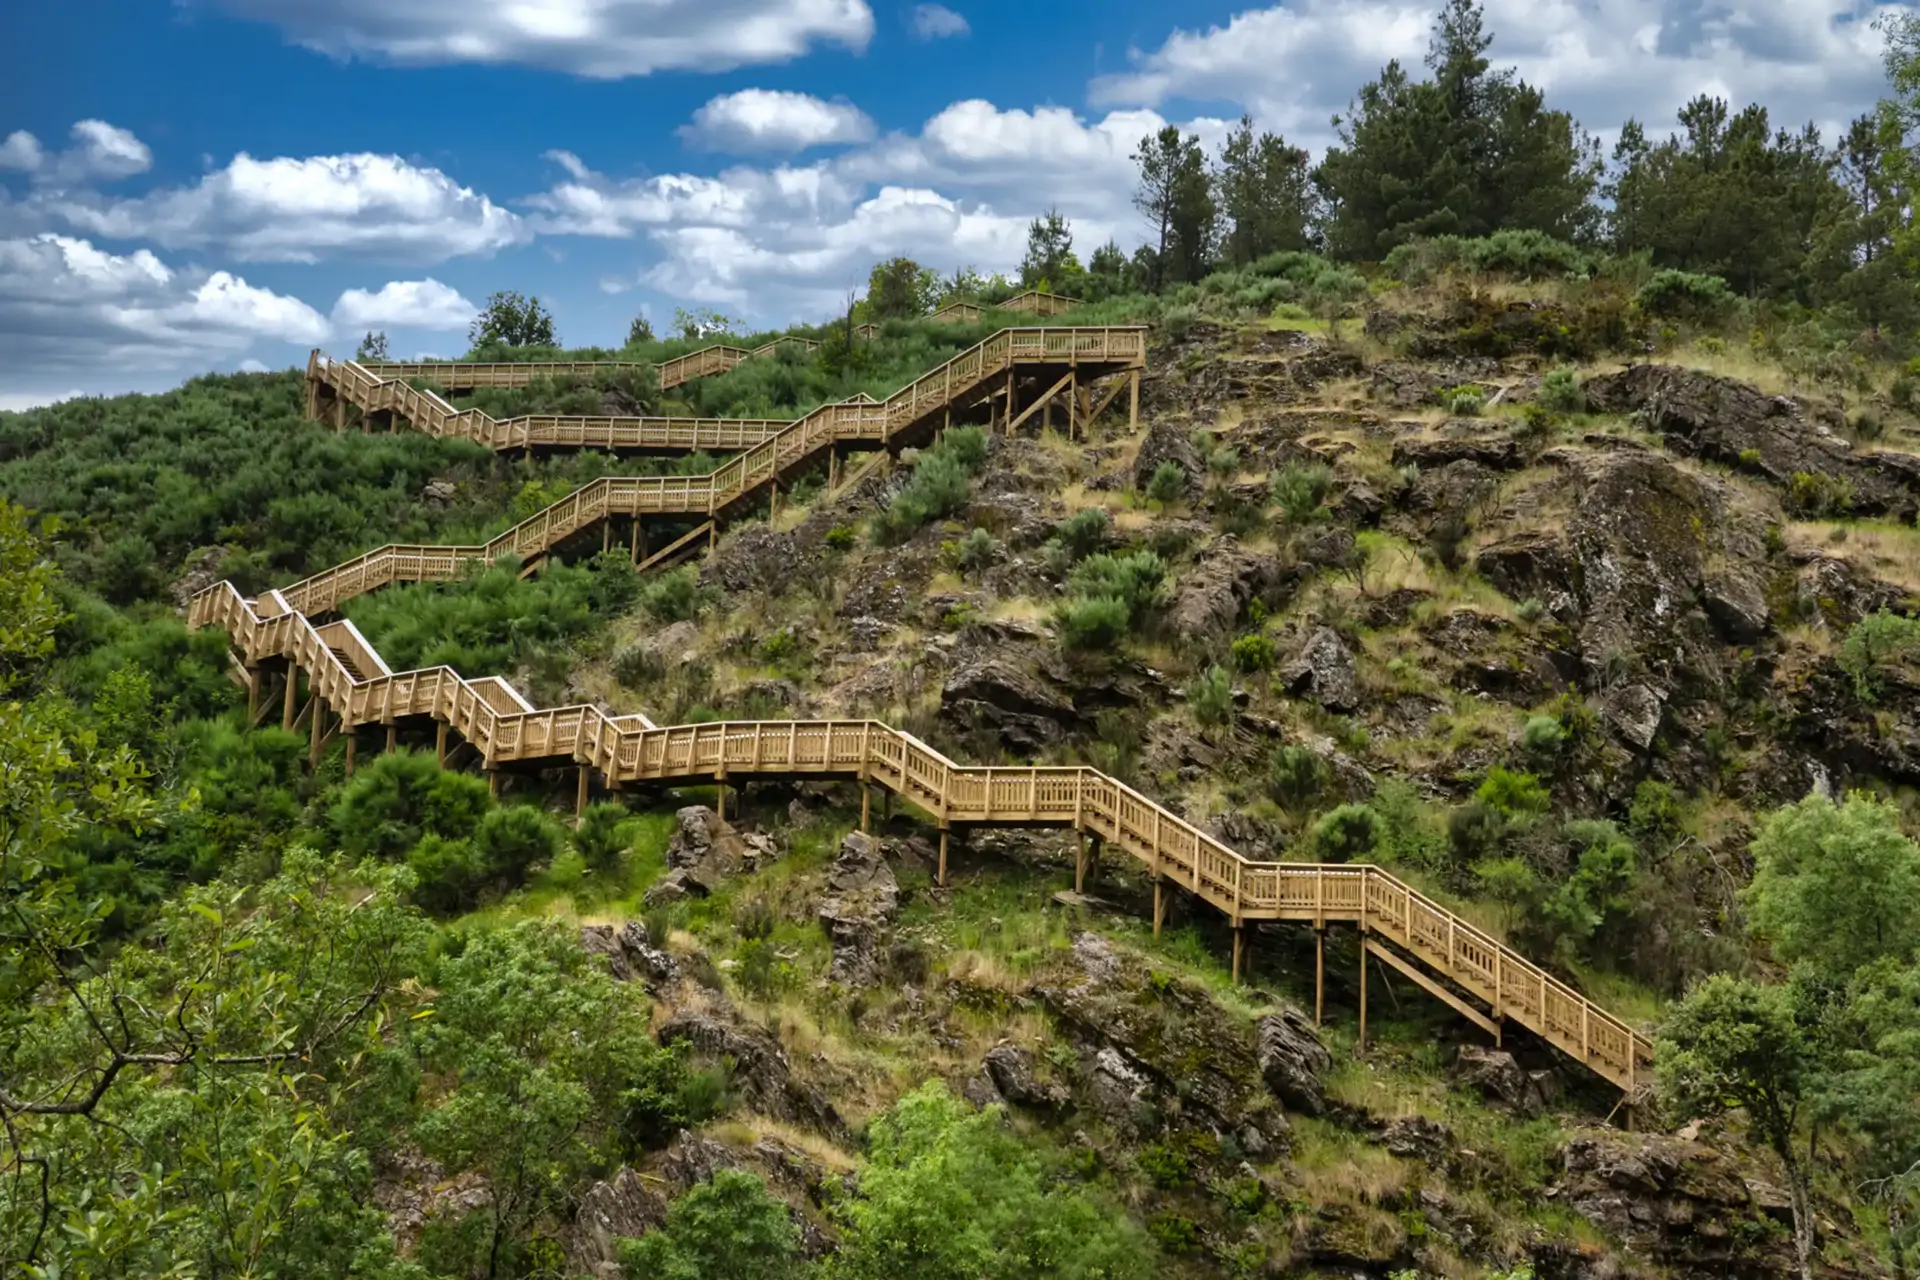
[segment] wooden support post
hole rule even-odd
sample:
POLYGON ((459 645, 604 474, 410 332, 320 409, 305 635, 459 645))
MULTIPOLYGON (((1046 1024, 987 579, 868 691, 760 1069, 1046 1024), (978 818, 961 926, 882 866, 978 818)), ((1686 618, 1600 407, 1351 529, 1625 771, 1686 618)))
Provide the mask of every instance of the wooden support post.
POLYGON ((294 726, 298 679, 298 669, 289 663, 286 670, 283 697, 283 730, 291 732, 294 726))
POLYGON ((836 446, 829 446, 829 470, 828 487, 829 491, 837 489, 839 482, 839 452, 836 446))
POLYGON ((882 792, 882 812, 881 817, 883 823, 890 822, 892 813, 893 795, 891 789, 882 792))
POLYGON ((716 804, 715 809, 717 817, 724 823, 726 816, 726 785, 723 777, 716 777, 716 804))
POLYGON ((437 762, 444 767, 448 753, 447 743, 448 737, 448 724, 444 720, 436 723, 436 752, 437 762))
POLYGON ((1077 365, 1070 367, 1070 379, 1068 393, 1068 440, 1075 440, 1075 430, 1079 417, 1079 386, 1077 376, 1077 365))
POLYGON ((1013 433, 1013 426, 1017 409, 1016 371, 1014 366, 1010 365, 1007 372, 1006 389, 1006 433, 1010 438, 1013 433))
POLYGON ((311 696, 308 709, 310 714, 310 765, 317 765, 322 748, 323 730, 323 723, 326 713, 317 696, 311 696))
POLYGON ((711 519, 708 523, 708 547, 709 553, 713 551, 717 544, 717 521, 711 519))
POLYGON ((940 831, 937 872, 937 884, 943 888, 947 882, 947 867, 949 831, 946 827, 942 827, 940 831))
MULTIPOLYGON (((1049 398, 1044 406, 1042 414, 1043 424, 1043 432, 1052 432, 1053 413, 1053 399, 1049 398)), ((1071 415, 1069 421, 1069 437, 1071 440, 1071 415)))
POLYGON ((639 517, 634 516, 630 529, 630 558, 632 563, 637 566, 641 559, 640 551, 642 522, 639 517))
POLYGON ((397 747, 397 725, 390 722, 386 727, 386 738, 385 751, 391 754, 397 747))
POLYGON ((1370 956, 1363 937, 1360 952, 1359 1015, 1359 1034, 1358 1043, 1360 1051, 1364 1053, 1367 1046, 1368 974, 1370 956))
POLYGON ((1235 924, 1232 929, 1232 944, 1231 981, 1237 985, 1240 981, 1243 953, 1244 925, 1235 924))
POLYGON ((260 666, 250 663, 245 665, 245 673, 248 697, 248 719, 250 724, 257 718, 262 684, 262 675, 260 666))
POLYGON ((861 796, 860 830, 864 833, 870 830, 871 791, 869 783, 863 779, 860 784, 861 796))
POLYGON ((577 828, 583 819, 585 809, 587 805, 590 791, 590 767, 584 763, 577 766, 577 780, 575 824, 577 828))
POLYGON ((1325 946, 1325 925, 1316 925, 1315 930, 1315 980, 1316 984, 1315 1007, 1315 1028, 1322 1026, 1324 1014, 1325 946))
POLYGON ((605 553, 610 547, 611 529, 611 520, 602 521, 602 553, 605 553))
POLYGON ((345 749, 345 775, 349 778, 353 776, 355 768, 358 736, 357 727, 345 729, 346 744, 345 749))
POLYGON ((1140 374, 1138 370, 1130 372, 1129 409, 1129 424, 1131 432, 1137 432, 1139 421, 1139 398, 1140 374))
POLYGON ((484 769, 487 775, 490 797, 495 799, 499 798, 501 787, 500 773, 497 768, 490 765, 484 769))
POLYGON ((1152 925, 1153 933, 1156 937, 1160 934, 1164 918, 1164 882, 1157 874, 1153 881, 1153 916, 1152 925))
POLYGON ((1087 864, 1087 835, 1081 831, 1077 836, 1077 843, 1075 863, 1075 876, 1074 889, 1076 894, 1084 893, 1087 864))

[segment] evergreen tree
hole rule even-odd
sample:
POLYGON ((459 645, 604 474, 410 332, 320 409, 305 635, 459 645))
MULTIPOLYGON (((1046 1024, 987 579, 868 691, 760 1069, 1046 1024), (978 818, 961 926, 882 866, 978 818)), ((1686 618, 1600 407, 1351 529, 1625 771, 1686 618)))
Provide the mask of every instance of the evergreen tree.
POLYGON ((384 331, 368 331, 357 347, 355 355, 356 361, 384 361, 389 359, 387 336, 384 331))
POLYGON ((649 319, 642 315, 634 318, 630 324, 626 345, 632 346, 655 342, 655 335, 649 319))
POLYGON ((1243 116, 1222 147, 1215 181, 1219 213, 1226 226, 1222 239, 1222 257, 1228 266, 1242 266, 1275 251, 1309 249, 1312 239, 1310 232, 1312 197, 1308 152, 1289 146, 1281 136, 1270 133, 1255 134, 1251 117, 1243 116))
POLYGON ((1030 222, 1027 250, 1021 266, 1020 283, 1026 289, 1045 287, 1052 292, 1075 295, 1085 271, 1072 251, 1071 225, 1057 210, 1050 209, 1046 214, 1030 222))
POLYGON ((1152 287, 1157 290, 1172 282, 1196 281, 1205 275, 1212 257, 1216 212, 1205 156, 1197 136, 1182 136, 1177 127, 1171 125, 1143 138, 1133 157, 1140 169, 1140 183, 1133 202, 1156 229, 1147 263, 1152 287))
POLYGON ((1434 79, 1415 83, 1395 61, 1362 90, 1344 119, 1336 120, 1340 145, 1330 148, 1314 180, 1331 207, 1327 241, 1335 254, 1375 261, 1399 244, 1428 235, 1484 236, 1498 230, 1534 230, 1568 241, 1589 236, 1595 216, 1590 200, 1600 172, 1596 146, 1567 113, 1547 110, 1541 92, 1517 79, 1511 69, 1493 70, 1485 54, 1493 39, 1474 0, 1449 0, 1437 23, 1427 62, 1434 79))

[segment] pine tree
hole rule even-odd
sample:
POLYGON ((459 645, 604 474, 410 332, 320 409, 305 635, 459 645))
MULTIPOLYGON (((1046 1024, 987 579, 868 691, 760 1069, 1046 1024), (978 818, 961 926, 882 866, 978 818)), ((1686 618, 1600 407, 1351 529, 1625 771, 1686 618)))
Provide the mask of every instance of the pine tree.
POLYGON ((1312 198, 1308 152, 1289 146, 1282 137, 1271 133, 1255 134, 1250 116, 1243 116, 1222 146, 1215 181, 1219 213, 1226 227, 1222 240, 1222 257, 1228 266, 1242 266, 1275 251, 1308 249, 1312 242, 1310 230, 1312 198))
POLYGON ((1072 251, 1071 225, 1057 210, 1050 209, 1046 214, 1030 222, 1026 254, 1021 265, 1020 281, 1024 288, 1046 287, 1051 292, 1074 294, 1085 271, 1072 251))
POLYGON ((1149 261, 1152 287, 1157 290, 1169 282, 1195 281, 1205 275, 1212 256, 1216 211, 1205 157, 1197 136, 1182 137, 1177 127, 1171 125, 1143 138, 1133 157, 1140 170, 1140 183, 1134 198, 1135 205, 1156 228, 1149 261))

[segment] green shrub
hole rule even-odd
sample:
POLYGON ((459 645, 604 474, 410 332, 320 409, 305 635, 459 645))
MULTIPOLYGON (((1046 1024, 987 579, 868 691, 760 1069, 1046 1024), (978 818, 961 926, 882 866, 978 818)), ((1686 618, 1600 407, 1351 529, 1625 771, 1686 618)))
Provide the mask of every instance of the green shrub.
POLYGON ((1272 499, 1288 521, 1297 524, 1309 523, 1319 518, 1321 507, 1331 493, 1334 476, 1330 468, 1322 464, 1289 464, 1274 477, 1270 485, 1272 499))
POLYGON ((431 755, 401 750, 384 753, 364 765, 345 785, 329 813, 329 821, 343 850, 354 855, 393 859, 403 856, 427 833, 458 841, 471 836, 492 806, 486 782, 475 776, 443 770, 431 755))
POLYGON ((1523 748, 1530 754, 1545 757, 1555 755, 1566 742, 1569 735, 1558 719, 1549 715, 1535 715, 1528 719, 1523 728, 1521 738, 1523 748))
POLYGON ((978 574, 992 564, 998 551, 998 544, 987 530, 975 527, 959 545, 956 555, 957 562, 963 571, 978 574))
POLYGON ((1852 678, 1855 693, 1863 702, 1876 701, 1882 683, 1881 672, 1887 666, 1907 659, 1920 652, 1920 620, 1892 613, 1884 608, 1851 626, 1843 640, 1837 660, 1842 670, 1852 678))
POLYGON ((1536 598, 1530 598, 1516 606, 1515 613, 1521 621, 1530 623, 1538 620, 1545 615, 1546 610, 1544 604, 1536 598))
POLYGON ((1560 367, 1552 370, 1544 376, 1537 399, 1539 403, 1548 409, 1561 414, 1577 414, 1585 411, 1585 397, 1572 367, 1560 367))
POLYGON ((623 829, 630 816, 624 805, 610 802, 591 803, 584 811, 579 824, 572 833, 572 842, 589 867, 597 871, 607 871, 617 866, 621 856, 629 846, 627 831, 623 829))
POLYGON ((473 835, 473 847, 488 875, 516 884, 523 881, 529 868, 538 863, 551 861, 566 845, 566 833, 559 823, 530 805, 511 805, 492 810, 481 821, 473 835))
POLYGON ((1441 398, 1443 407, 1451 414, 1460 417, 1479 417, 1484 410, 1485 400, 1482 391, 1476 387, 1460 387, 1444 393, 1441 398))
POLYGON ((1158 465, 1150 477, 1145 494, 1150 500, 1163 505, 1174 503, 1186 495, 1189 480, 1186 471, 1176 462, 1167 459, 1158 465))
POLYGON ((1267 788, 1274 801, 1284 807, 1303 807, 1309 805, 1325 787, 1329 774, 1327 762, 1317 753, 1307 747, 1296 745, 1284 745, 1275 749, 1269 759, 1267 788))
POLYGON ((668 623, 692 619, 700 608, 699 571, 692 566, 682 566, 653 576, 640 593, 639 607, 655 623, 668 623))
POLYGON ((1795 471, 1790 480, 1785 502, 1789 510, 1801 516, 1844 516, 1851 511, 1853 496, 1852 486, 1845 478, 1821 472, 1795 471))
POLYGON ((1381 840, 1383 824, 1373 809, 1364 804, 1344 804, 1327 813, 1314 824, 1309 838, 1317 859, 1327 862, 1343 863, 1372 857, 1381 840))
POLYGON ((670 1204, 663 1224, 641 1237, 618 1241, 619 1262, 629 1280, 798 1280, 808 1273, 798 1231, 785 1204, 769 1192, 759 1177, 738 1169, 718 1169, 709 1181, 695 1184, 670 1204))
POLYGON ((1067 584, 1071 595, 1082 598, 1106 597, 1121 601, 1126 607, 1129 626, 1137 626, 1164 603, 1168 587, 1168 569, 1165 561, 1154 552, 1143 550, 1118 554, 1100 553, 1088 557, 1075 566, 1067 584))
POLYGON ((880 545, 892 545, 903 541, 931 521, 948 517, 964 505, 970 492, 972 476, 985 459, 989 445, 985 432, 978 427, 957 427, 946 431, 939 443, 921 452, 906 483, 894 496, 887 508, 873 518, 872 537, 880 545))
POLYGON ((1106 650, 1114 648, 1130 631, 1131 614, 1125 601, 1113 596, 1075 597, 1055 607, 1053 618, 1063 644, 1066 648, 1080 650, 1106 650))
POLYGON ((1503 815, 1544 813, 1550 807, 1550 796, 1544 784, 1533 774, 1495 765, 1475 793, 1475 798, 1494 812, 1503 815))
POLYGON ((615 651, 609 663, 610 672, 621 685, 630 689, 640 688, 664 678, 667 673, 667 665, 662 656, 642 641, 623 645, 615 651))
POLYGON ((1232 678, 1225 669, 1217 665, 1211 667, 1192 682, 1186 689, 1188 703, 1195 717, 1201 724, 1210 726, 1223 724, 1230 720, 1234 710, 1232 678))
POLYGON ((422 837, 407 856, 407 863, 416 878, 413 899, 424 911, 441 916, 456 915, 472 907, 479 891, 488 878, 483 861, 468 841, 448 839, 430 833, 422 837))
POLYGON ((1105 508, 1091 507, 1075 513, 1056 526, 1052 540, 1062 548, 1069 564, 1077 562, 1100 550, 1105 544, 1109 533, 1110 517, 1105 508))
POLYGON ((1889 389, 1889 395, 1893 404, 1900 409, 1911 411, 1920 399, 1920 380, 1913 372, 1903 371, 1894 378, 1889 389))
POLYGON ((1641 287, 1635 297, 1636 306, 1645 314, 1670 319, 1700 322, 1716 319, 1731 306, 1733 299, 1725 280, 1717 276, 1667 269, 1658 272, 1641 287))
POLYGON ((1274 641, 1264 634, 1254 633, 1237 637, 1230 648, 1230 657, 1235 669, 1243 673, 1251 674, 1271 669, 1276 657, 1274 641))
POLYGON ((857 541, 857 532, 851 525, 841 524, 829 528, 823 540, 830 549, 842 551, 851 549, 857 541))

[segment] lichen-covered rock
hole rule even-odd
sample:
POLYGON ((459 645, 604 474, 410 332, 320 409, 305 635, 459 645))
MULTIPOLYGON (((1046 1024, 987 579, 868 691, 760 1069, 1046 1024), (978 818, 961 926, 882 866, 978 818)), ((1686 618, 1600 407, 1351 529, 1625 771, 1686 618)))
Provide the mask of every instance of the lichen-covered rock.
POLYGON ((1167 618, 1175 635, 1194 640, 1209 640, 1230 633, 1249 604, 1274 580, 1273 559, 1246 551, 1231 534, 1219 539, 1199 553, 1192 569, 1183 575, 1167 618))
POLYGON ((1522 1066, 1510 1051, 1471 1044, 1459 1046, 1453 1071, 1456 1082, 1506 1106, 1516 1113, 1525 1116, 1537 1115, 1558 1099, 1562 1091, 1559 1077, 1549 1070, 1530 1070, 1522 1066))
POLYGON ((1016 749, 1032 751, 1060 740, 1079 717, 1070 691, 1045 678, 1037 662, 1029 663, 1011 655, 985 652, 965 663, 948 678, 941 691, 941 719, 956 727, 992 729, 1016 749))
POLYGON ((709 895, 728 877, 741 873, 748 866, 748 850, 742 836, 707 806, 686 806, 675 812, 676 826, 665 853, 669 871, 649 889, 643 900, 650 905, 709 895))
POLYGON ((1463 460, 1497 471, 1512 470, 1524 464, 1525 456, 1511 436, 1476 435, 1465 437, 1420 438, 1404 439, 1396 442, 1390 459, 1396 468, 1412 464, 1425 468, 1441 468, 1463 460))
POLYGON ((617 929, 610 925, 584 925, 581 929, 582 946, 589 954, 600 958, 616 981, 640 980, 651 991, 657 992, 677 981, 679 975, 677 963, 665 951, 651 945, 644 922, 630 919, 617 929))
POLYGON ((1732 1156, 1699 1143, 1668 1136, 1597 1132, 1569 1140, 1563 1152, 1563 1200, 1634 1252, 1680 1276, 1729 1280, 1734 1277, 1773 1280, 1796 1272, 1790 1232, 1767 1227, 1790 1223, 1790 1208, 1784 1193, 1748 1172, 1732 1156))
POLYGON ((1313 632, 1291 660, 1279 668, 1276 674, 1277 683, 1289 693, 1312 698, 1326 709, 1341 712, 1349 711, 1359 704, 1354 658, 1336 632, 1323 626, 1313 632))
POLYGON ((1182 492, 1197 493, 1204 468, 1187 430, 1172 420, 1163 418, 1155 421, 1148 427, 1130 472, 1133 486, 1143 492, 1162 463, 1172 462, 1179 467, 1186 479, 1182 492))
POLYGON ((828 876, 828 894, 819 907, 819 918, 833 942, 828 981, 856 987, 868 986, 880 980, 886 935, 898 908, 899 885, 885 859, 880 840, 858 831, 847 834, 828 876))
POLYGON ((983 1061, 983 1068, 998 1095, 1009 1103, 1033 1110, 1050 1113, 1058 1110, 1070 1100, 1067 1090, 1060 1085, 1042 1080, 1031 1051, 1008 1041, 1003 1041, 989 1050, 983 1061))
POLYGON ((734 1020, 720 1013, 688 1009, 676 1013, 658 1028, 655 1038, 663 1045, 686 1043, 702 1057, 731 1064, 731 1085, 745 1106, 769 1117, 805 1125, 830 1136, 844 1135, 845 1126, 838 1113, 819 1090, 794 1078, 790 1058, 771 1031, 734 1020))
POLYGON ((1260 1019, 1256 1028, 1259 1073, 1267 1086, 1288 1108, 1313 1116, 1322 1116, 1326 1107, 1323 1078, 1331 1066, 1331 1057, 1310 1020, 1302 1011, 1289 1005, 1260 1019))

